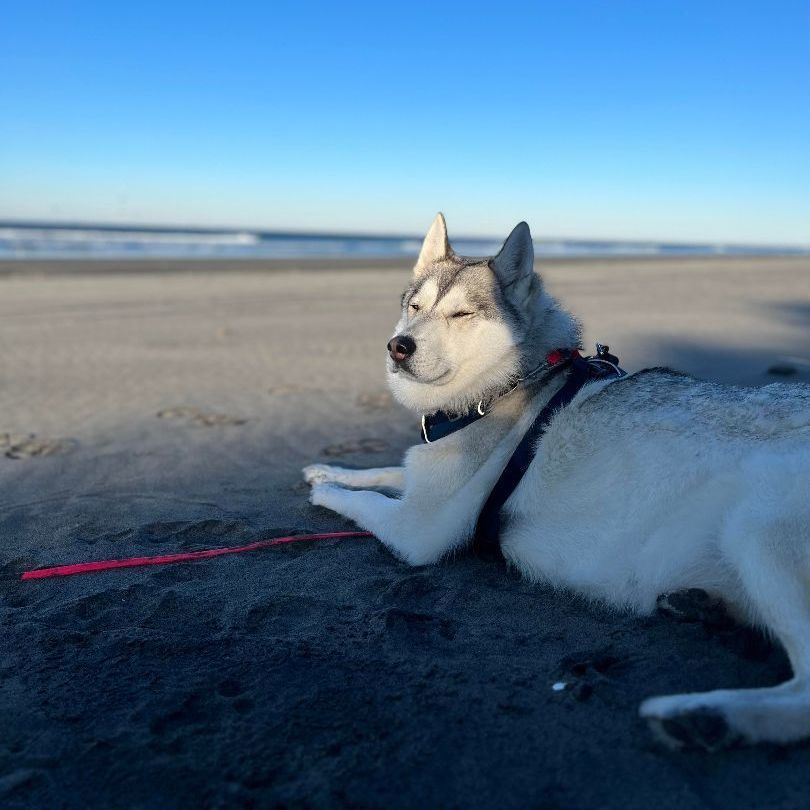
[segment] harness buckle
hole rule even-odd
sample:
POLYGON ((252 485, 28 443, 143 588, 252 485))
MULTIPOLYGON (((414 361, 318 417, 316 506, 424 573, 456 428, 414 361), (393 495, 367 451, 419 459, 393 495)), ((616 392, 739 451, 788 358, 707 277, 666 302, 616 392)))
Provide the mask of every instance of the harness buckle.
POLYGON ((618 357, 610 353, 608 345, 596 342, 596 356, 588 359, 590 363, 598 363, 610 368, 612 373, 619 377, 626 377, 626 372, 619 367, 619 361, 618 357))
POLYGON ((610 353, 610 346, 596 342, 596 348, 597 358, 607 361, 615 365, 619 365, 619 360, 617 356, 610 353))

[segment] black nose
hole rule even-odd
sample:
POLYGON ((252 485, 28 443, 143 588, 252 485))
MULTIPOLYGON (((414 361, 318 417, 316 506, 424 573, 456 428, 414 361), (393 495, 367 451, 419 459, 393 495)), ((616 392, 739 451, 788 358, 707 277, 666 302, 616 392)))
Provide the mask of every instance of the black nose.
POLYGON ((401 363, 416 352, 416 345, 414 339, 407 335, 397 335, 388 342, 387 346, 390 356, 396 363, 401 363))

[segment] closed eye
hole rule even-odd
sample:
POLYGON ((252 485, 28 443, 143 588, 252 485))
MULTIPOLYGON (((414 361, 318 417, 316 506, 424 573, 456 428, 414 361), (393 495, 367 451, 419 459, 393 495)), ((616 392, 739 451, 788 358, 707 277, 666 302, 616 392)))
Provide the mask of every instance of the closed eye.
POLYGON ((451 317, 455 319, 456 318, 462 318, 470 316, 474 314, 473 312, 465 311, 458 311, 460 312, 453 313, 451 317))

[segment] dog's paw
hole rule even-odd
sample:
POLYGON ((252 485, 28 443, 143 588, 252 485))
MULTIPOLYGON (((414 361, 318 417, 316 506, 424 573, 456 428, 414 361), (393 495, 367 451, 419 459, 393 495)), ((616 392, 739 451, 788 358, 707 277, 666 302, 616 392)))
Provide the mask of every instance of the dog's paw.
POLYGON ((742 738, 731 730, 722 713, 714 710, 704 709, 666 717, 649 716, 645 718, 650 729, 657 739, 671 749, 701 750, 711 752, 736 747, 742 744, 742 738))
POLYGON ((329 465, 321 464, 313 464, 306 467, 302 470, 303 477, 307 484, 313 485, 319 483, 323 483, 333 481, 337 470, 329 465))
POLYGON ((705 590, 697 588, 663 593, 657 597, 657 612, 662 615, 680 622, 700 622, 713 625, 726 625, 733 624, 721 599, 710 595, 705 590))
POLYGON ((312 484, 309 498, 309 502, 313 505, 329 508, 333 508, 332 503, 334 494, 343 488, 331 482, 317 482, 312 484))
POLYGON ((741 736, 732 729, 724 713, 720 707, 708 705, 689 705, 689 700, 684 701, 685 705, 679 706, 678 696, 666 698, 653 698, 642 703, 639 713, 646 721, 654 736, 661 742, 673 749, 695 749, 712 752, 740 745, 743 741, 741 736))

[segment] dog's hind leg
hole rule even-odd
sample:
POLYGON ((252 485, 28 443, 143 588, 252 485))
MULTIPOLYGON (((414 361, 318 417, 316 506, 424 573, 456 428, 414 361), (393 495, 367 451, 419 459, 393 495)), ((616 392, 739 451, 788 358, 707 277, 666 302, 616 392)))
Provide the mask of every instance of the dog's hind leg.
POLYGON ((361 488, 380 487, 387 487, 400 490, 404 489, 404 467, 390 467, 366 469, 351 469, 323 464, 314 464, 306 467, 302 470, 304 479, 309 484, 324 483, 337 483, 345 486, 361 488))
POLYGON ((727 690, 652 698, 642 704, 640 711, 659 738, 676 747, 701 747, 711 750, 732 744, 765 742, 783 744, 810 737, 810 539, 808 535, 810 512, 795 478, 785 486, 789 493, 777 493, 767 484, 741 504, 726 525, 721 541, 721 549, 743 589, 753 619, 767 628, 785 646, 793 671, 793 679, 774 687, 739 690, 727 690))

